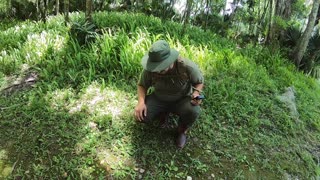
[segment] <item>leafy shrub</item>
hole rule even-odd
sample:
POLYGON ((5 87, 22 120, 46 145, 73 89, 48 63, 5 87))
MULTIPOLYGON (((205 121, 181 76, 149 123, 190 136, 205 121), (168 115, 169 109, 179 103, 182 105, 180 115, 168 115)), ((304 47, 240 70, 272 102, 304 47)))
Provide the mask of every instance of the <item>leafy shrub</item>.
POLYGON ((288 47, 294 47, 297 43, 302 34, 300 30, 296 27, 290 27, 286 30, 286 34, 285 38, 286 37, 282 43, 283 46, 288 47))
POLYGON ((96 38, 98 30, 95 24, 87 21, 82 20, 78 22, 73 22, 70 31, 71 37, 72 37, 77 40, 80 45, 84 45, 94 41, 96 38))

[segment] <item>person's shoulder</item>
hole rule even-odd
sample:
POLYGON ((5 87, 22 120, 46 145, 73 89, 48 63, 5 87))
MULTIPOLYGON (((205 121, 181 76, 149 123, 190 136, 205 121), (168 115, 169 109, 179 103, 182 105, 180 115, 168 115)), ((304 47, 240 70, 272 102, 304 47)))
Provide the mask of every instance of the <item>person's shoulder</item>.
POLYGON ((189 68, 193 68, 197 67, 196 63, 193 61, 187 58, 183 57, 179 57, 178 62, 183 66, 189 68))

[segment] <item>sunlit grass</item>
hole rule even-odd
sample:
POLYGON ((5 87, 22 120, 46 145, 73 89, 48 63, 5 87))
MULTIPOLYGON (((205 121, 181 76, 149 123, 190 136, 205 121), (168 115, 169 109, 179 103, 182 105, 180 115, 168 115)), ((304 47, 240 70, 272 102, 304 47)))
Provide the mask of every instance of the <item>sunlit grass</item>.
POLYGON ((101 90, 101 87, 97 86, 97 84, 93 84, 84 89, 80 97, 77 101, 73 102, 69 105, 70 113, 73 113, 81 111, 81 109, 85 109, 88 113, 93 115, 93 114, 97 116, 110 115, 114 118, 117 118, 128 105, 129 101, 128 97, 130 97, 126 92, 122 92, 117 89, 111 88, 106 87, 105 89, 101 90))
POLYGON ((83 166, 78 169, 82 177, 86 178, 90 178, 92 173, 97 166, 106 170, 108 174, 113 174, 122 169, 129 166, 133 169, 135 165, 135 160, 128 155, 133 149, 132 145, 128 145, 133 143, 131 138, 127 135, 122 136, 121 139, 113 138, 115 139, 106 138, 109 139, 107 145, 101 137, 109 136, 108 132, 113 134, 112 129, 119 133, 118 130, 124 129, 125 124, 133 119, 123 119, 121 118, 131 116, 132 112, 128 112, 128 109, 133 109, 132 94, 122 91, 111 85, 103 88, 101 84, 94 82, 77 94, 71 89, 57 90, 47 95, 47 99, 53 109, 59 110, 66 109, 72 114, 79 113, 83 113, 87 116, 85 128, 87 132, 86 136, 77 143, 74 148, 74 152, 79 155, 88 151, 88 149, 94 148, 95 150, 89 151, 96 160, 91 166, 83 166))
POLYGON ((13 168, 13 164, 8 163, 8 159, 9 159, 7 152, 5 149, 0 149, 0 178, 4 178, 10 175, 13 168))
POLYGON ((39 34, 29 34, 25 43, 23 47, 24 52, 25 56, 24 57, 26 62, 30 64, 36 64, 47 56, 49 52, 48 52, 51 47, 53 52, 58 54, 62 51, 65 46, 67 40, 63 37, 58 35, 55 31, 51 31, 47 32, 48 31, 43 31, 39 34))

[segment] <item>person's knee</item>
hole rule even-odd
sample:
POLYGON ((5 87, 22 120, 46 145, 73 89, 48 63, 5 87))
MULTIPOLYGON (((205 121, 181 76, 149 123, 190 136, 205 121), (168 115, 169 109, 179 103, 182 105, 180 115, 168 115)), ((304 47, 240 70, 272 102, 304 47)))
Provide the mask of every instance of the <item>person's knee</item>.
POLYGON ((145 116, 143 120, 139 121, 140 123, 149 124, 150 122, 150 118, 147 117, 149 116, 145 116))
POLYGON ((153 113, 149 113, 151 112, 147 113, 147 116, 144 116, 143 120, 139 121, 142 123, 149 124, 157 117, 157 114, 153 113))
POLYGON ((196 106, 193 106, 185 108, 183 112, 182 111, 182 116, 183 116, 196 119, 200 114, 200 108, 196 106))

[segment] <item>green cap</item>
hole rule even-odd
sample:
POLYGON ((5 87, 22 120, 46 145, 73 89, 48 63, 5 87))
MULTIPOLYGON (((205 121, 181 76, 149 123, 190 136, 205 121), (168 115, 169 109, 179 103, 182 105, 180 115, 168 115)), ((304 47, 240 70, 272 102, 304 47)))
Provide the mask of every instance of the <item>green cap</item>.
POLYGON ((152 45, 148 52, 142 59, 142 65, 145 70, 152 72, 159 72, 168 68, 171 64, 175 62, 179 55, 178 51, 174 49, 171 49, 168 43, 164 40, 159 40, 152 44, 152 45))

